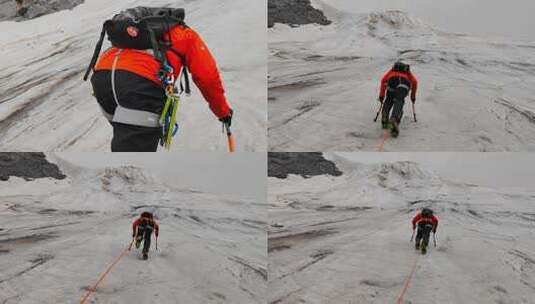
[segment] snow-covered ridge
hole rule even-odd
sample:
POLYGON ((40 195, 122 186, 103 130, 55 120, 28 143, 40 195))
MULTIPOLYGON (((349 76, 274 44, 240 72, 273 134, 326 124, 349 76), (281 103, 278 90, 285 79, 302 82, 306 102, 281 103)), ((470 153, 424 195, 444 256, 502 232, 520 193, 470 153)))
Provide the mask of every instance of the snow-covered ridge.
POLYGON ((348 208, 354 207, 359 208, 391 208, 408 210, 412 208, 410 203, 421 199, 422 206, 428 203, 423 200, 433 200, 442 195, 447 187, 447 182, 443 181, 439 176, 420 167, 416 162, 399 162, 375 164, 364 164, 354 163, 350 165, 339 160, 334 163, 345 171, 343 175, 337 177, 327 176, 312 177, 309 179, 293 176, 288 177, 289 182, 270 180, 270 185, 277 185, 270 189, 269 196, 278 199, 285 198, 289 204, 298 201, 308 208, 319 208, 324 205, 348 208), (298 188, 299 192, 290 191, 298 188), (282 196, 277 195, 284 192, 282 196))
POLYGON ((372 31, 385 27, 399 30, 403 29, 426 28, 430 28, 426 23, 415 17, 411 16, 407 13, 403 11, 397 10, 386 10, 384 11, 379 11, 368 14, 366 22, 367 27, 372 31))

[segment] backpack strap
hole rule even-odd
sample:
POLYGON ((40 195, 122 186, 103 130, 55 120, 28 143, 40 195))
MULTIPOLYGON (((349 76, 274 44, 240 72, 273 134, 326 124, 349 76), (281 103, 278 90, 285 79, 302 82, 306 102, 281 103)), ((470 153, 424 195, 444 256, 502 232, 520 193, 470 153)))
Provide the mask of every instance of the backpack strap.
MULTIPOLYGON (((184 79, 184 82, 180 81, 180 90, 185 93, 189 95, 191 92, 189 82, 189 78, 186 60, 185 56, 181 54, 175 50, 171 47, 170 42, 162 41, 158 41, 154 32, 149 26, 147 26, 150 37, 152 48, 154 52, 154 56, 161 65, 160 76, 162 78, 162 82, 165 82, 165 78, 168 73, 172 72, 172 68, 169 64, 166 56, 166 52, 170 51, 180 58, 182 65, 181 77, 184 79)), ((166 15, 165 19, 166 27, 167 27, 166 32, 169 33, 171 29, 169 23, 169 19, 166 15)), ((178 22, 178 25, 186 26, 183 22, 178 22)))
POLYGON ((92 58, 84 76, 83 80, 86 82, 90 73, 94 68, 98 59, 103 43, 106 33, 106 32, 112 21, 108 20, 104 22, 101 33, 100 37, 94 51, 92 58))
POLYGON ((185 55, 181 54, 173 48, 169 48, 169 52, 170 51, 178 57, 179 57, 182 63, 182 71, 181 76, 184 80, 184 83, 180 82, 180 87, 182 91, 189 95, 191 93, 190 86, 189 75, 186 58, 185 55))

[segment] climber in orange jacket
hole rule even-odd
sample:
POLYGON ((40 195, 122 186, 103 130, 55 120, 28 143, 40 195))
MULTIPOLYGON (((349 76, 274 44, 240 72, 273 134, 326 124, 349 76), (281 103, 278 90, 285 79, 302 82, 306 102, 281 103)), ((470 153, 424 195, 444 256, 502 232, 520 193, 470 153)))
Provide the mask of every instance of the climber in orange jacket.
POLYGON ((154 219, 153 214, 149 212, 143 212, 138 219, 135 220, 132 225, 132 236, 134 239, 136 248, 140 247, 141 242, 143 242, 143 247, 142 251, 144 260, 148 258, 148 253, 150 248, 152 231, 154 231, 156 239, 158 238, 159 234, 159 227, 158 223, 154 219))
POLYGON ((438 218, 434 215, 432 210, 428 208, 423 208, 421 212, 416 215, 412 220, 412 227, 414 231, 418 227, 417 233, 415 241, 415 249, 417 250, 421 249, 423 254, 426 253, 430 235, 431 232, 436 233, 438 225, 438 218))
MULTIPOLYGON (((163 104, 166 97, 164 86, 158 75, 161 70, 161 64, 150 51, 144 50, 111 47, 101 55, 96 64, 91 81, 95 95, 105 115, 113 126, 113 135, 111 150, 115 152, 156 152, 161 135, 161 128, 158 121, 163 109, 163 104), (118 103, 121 108, 121 113, 116 113, 118 103)), ((179 78, 183 65, 186 65, 192 76, 193 82, 197 85, 212 111, 219 120, 230 125, 233 112, 228 104, 220 75, 215 61, 208 48, 199 35, 192 29, 184 25, 176 25, 165 34, 164 39, 170 44, 170 48, 165 54, 167 61, 173 72, 172 75, 175 80, 179 78)), ((136 29, 127 28, 129 35, 137 35, 136 29)))
POLYGON ((399 133, 399 124, 401 120, 406 96, 411 92, 411 100, 414 104, 416 101, 416 95, 418 87, 418 82, 415 76, 411 73, 409 65, 402 62, 396 62, 391 70, 390 70, 383 76, 381 80, 379 96, 378 100, 383 103, 381 123, 384 130, 390 128, 394 137, 396 137, 399 133))

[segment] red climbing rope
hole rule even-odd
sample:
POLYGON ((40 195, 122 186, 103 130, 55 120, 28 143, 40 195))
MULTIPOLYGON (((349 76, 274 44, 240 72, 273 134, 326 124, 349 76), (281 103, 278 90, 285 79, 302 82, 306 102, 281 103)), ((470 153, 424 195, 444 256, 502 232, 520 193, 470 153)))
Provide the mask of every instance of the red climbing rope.
POLYGON ((403 304, 403 300, 404 296, 408 289, 410 283, 416 271, 417 267, 418 258, 416 258, 412 267, 410 274, 406 280, 405 282, 401 293, 397 299, 397 300, 396 304, 403 304))
POLYGON ((132 241, 128 247, 124 249, 120 255, 114 260, 100 276, 98 280, 89 288, 86 294, 82 298, 80 302, 80 304, 85 304, 86 302, 90 297, 96 290, 98 286, 111 271, 114 266, 129 252, 131 248, 134 241, 133 239, 132 241))

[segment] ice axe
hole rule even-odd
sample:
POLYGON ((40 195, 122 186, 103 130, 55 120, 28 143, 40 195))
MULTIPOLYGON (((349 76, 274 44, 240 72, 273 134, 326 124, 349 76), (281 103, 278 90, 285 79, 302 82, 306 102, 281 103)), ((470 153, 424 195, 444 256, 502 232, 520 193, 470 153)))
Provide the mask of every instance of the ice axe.
POLYGON ((229 152, 233 153, 234 151, 235 153, 235 139, 231 131, 230 127, 230 123, 226 122, 223 122, 223 134, 226 131, 228 143, 229 152))
POLYGON ((413 241, 415 232, 415 229, 413 229, 412 235, 410 241, 411 243, 413 241))
POLYGON ((433 233, 434 247, 438 246, 436 244, 436 233, 433 233))
POLYGON ((412 102, 412 109, 414 122, 418 122, 417 121, 415 109, 415 102, 412 102))
POLYGON ((155 242, 155 246, 157 252, 158 250, 158 237, 156 237, 155 242))
POLYGON ((382 112, 383 107, 383 103, 379 98, 380 103, 380 107, 376 114, 376 115, 373 121, 376 122, 378 118, 380 113, 382 112))

